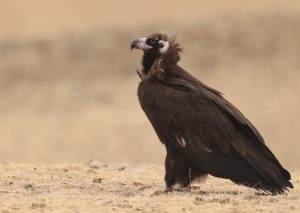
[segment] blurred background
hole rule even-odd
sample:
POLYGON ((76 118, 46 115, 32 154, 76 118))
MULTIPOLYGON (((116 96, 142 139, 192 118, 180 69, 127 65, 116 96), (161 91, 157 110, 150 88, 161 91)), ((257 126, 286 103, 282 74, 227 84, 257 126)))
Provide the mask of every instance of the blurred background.
POLYGON ((300 168, 299 141, 297 135, 300 131, 299 115, 300 103, 300 1, 259 0, 243 1, 237 0, 217 1, 213 0, 171 1, 136 1, 62 0, 58 1, 46 0, 7 1, 1 0, 0 6, 0 160, 49 163, 66 162, 79 162, 95 159, 105 162, 126 162, 162 165, 165 152, 139 105, 136 94, 139 79, 134 71, 140 66, 141 52, 136 51, 130 52, 129 44, 132 40, 159 31, 164 31, 170 34, 177 33, 177 38, 184 49, 180 65, 207 84, 219 90, 243 112, 261 132, 268 145, 286 167, 294 169, 300 168))

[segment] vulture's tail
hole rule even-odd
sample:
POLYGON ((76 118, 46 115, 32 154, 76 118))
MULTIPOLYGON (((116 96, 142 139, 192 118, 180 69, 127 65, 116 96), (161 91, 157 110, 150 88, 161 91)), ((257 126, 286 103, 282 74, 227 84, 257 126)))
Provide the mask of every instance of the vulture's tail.
POLYGON ((267 181, 262 181, 258 183, 251 186, 249 186, 257 189, 260 189, 264 191, 268 192, 274 195, 279 194, 281 194, 287 191, 288 191, 289 188, 293 188, 293 184, 290 182, 291 178, 291 176, 289 172, 283 168, 281 166, 280 171, 280 175, 277 175, 277 177, 273 177, 274 173, 272 175, 272 171, 270 174, 271 178, 267 181))
POLYGON ((266 158, 252 158, 250 162, 249 158, 247 162, 253 169, 250 173, 251 175, 247 177, 243 176, 247 180, 244 182, 240 182, 241 184, 268 192, 274 195, 283 193, 289 190, 289 188, 293 188, 293 184, 291 182, 291 176, 289 172, 281 166, 281 165, 274 155, 274 159, 266 158))
MULTIPOLYGON (((207 172, 215 176, 229 179, 238 184, 241 184, 253 188, 265 191, 274 195, 284 193, 290 189, 288 188, 293 188, 291 181, 291 176, 289 172, 285 169, 284 169, 276 158, 272 153, 268 156, 259 151, 255 152, 248 148, 248 154, 245 158, 241 158, 241 157, 238 153, 233 151, 227 156, 231 157, 221 159, 219 158, 215 158, 214 165, 217 165, 216 170, 207 172), (221 173, 217 171, 223 171, 221 173)), ((214 166, 209 168, 215 168, 214 166)))

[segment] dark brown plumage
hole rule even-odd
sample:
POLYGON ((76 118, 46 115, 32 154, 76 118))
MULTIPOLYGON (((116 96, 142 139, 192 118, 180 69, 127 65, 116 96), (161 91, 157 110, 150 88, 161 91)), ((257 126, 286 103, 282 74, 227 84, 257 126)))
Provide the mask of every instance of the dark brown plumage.
POLYGON ((290 181, 290 173, 282 167, 278 160, 265 144, 263 138, 253 125, 245 118, 241 112, 228 101, 222 97, 221 93, 214 89, 207 86, 182 69, 177 63, 180 59, 179 55, 181 48, 172 36, 169 40, 164 33, 156 33, 145 38, 133 41, 130 48, 143 49, 142 69, 138 71, 141 81, 138 88, 138 97, 143 110, 150 121, 160 140, 166 147, 167 153, 165 164, 166 171, 165 178, 166 186, 170 188, 177 183, 184 187, 188 186, 194 179, 203 177, 208 174, 218 177, 229 179, 238 184, 242 184, 253 188, 265 190, 273 194, 282 193, 293 186, 290 181))

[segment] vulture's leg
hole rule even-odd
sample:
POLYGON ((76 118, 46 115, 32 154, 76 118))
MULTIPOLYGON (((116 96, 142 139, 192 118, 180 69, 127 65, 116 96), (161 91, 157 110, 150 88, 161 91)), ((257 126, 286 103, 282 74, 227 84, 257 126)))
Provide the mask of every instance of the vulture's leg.
POLYGON ((205 173, 196 167, 178 150, 176 148, 166 144, 167 154, 165 161, 165 167, 166 171, 165 178, 167 189, 171 189, 174 184, 178 183, 181 187, 186 188, 190 185, 191 182, 197 178, 201 178, 207 174, 205 173))
POLYGON ((170 145, 166 144, 167 156, 166 154, 165 165, 165 181, 167 189, 168 190, 172 188, 172 187, 176 182, 176 155, 179 155, 175 152, 177 151, 172 147, 170 145))

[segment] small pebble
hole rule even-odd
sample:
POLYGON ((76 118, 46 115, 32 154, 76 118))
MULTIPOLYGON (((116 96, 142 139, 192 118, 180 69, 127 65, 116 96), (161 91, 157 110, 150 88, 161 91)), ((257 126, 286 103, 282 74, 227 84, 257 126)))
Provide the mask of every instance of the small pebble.
POLYGON ((23 187, 24 189, 29 190, 33 189, 33 185, 29 183, 27 183, 23 185, 23 187))
POLYGON ((125 166, 123 166, 119 168, 118 171, 122 171, 125 170, 125 166))
POLYGON ((93 181, 93 183, 101 183, 102 179, 100 178, 94 178, 93 181))
POLYGON ((103 165, 99 162, 101 161, 95 160, 89 160, 87 163, 90 168, 98 169, 103 165))

